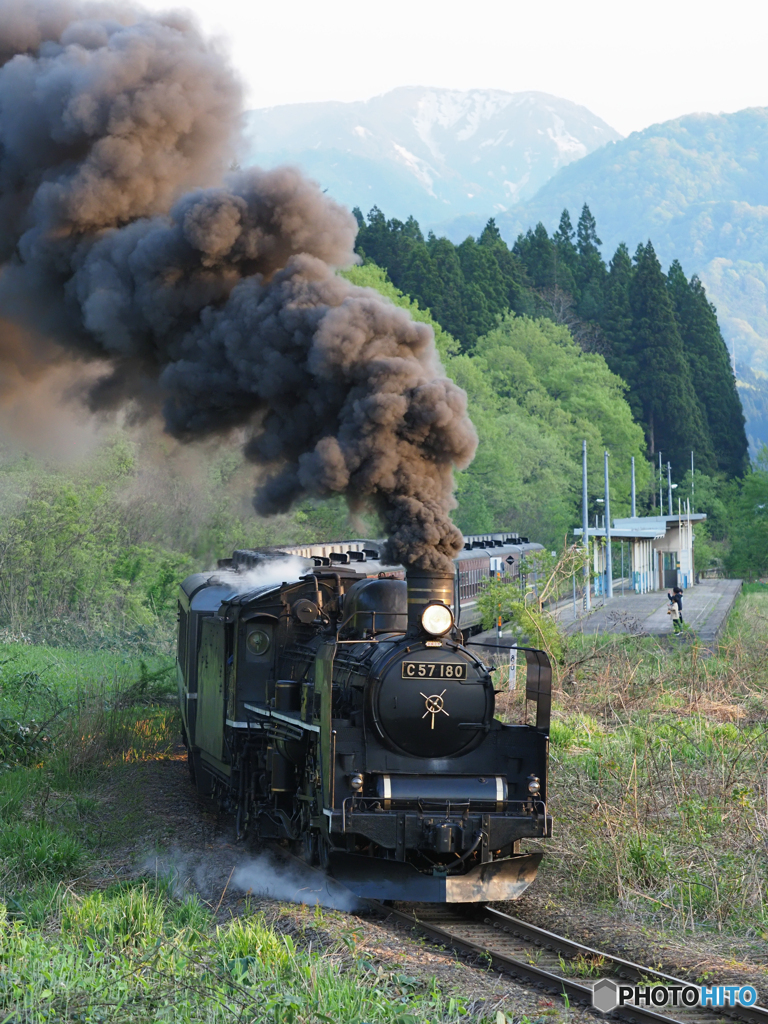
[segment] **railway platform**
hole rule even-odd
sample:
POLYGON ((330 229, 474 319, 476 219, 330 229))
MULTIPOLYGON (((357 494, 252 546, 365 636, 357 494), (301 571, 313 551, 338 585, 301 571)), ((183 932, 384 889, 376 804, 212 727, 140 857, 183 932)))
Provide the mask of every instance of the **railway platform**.
MULTIPOLYGON (((583 611, 583 602, 577 602, 577 616, 574 616, 572 601, 562 603, 553 613, 567 633, 643 633, 658 636, 673 634, 672 619, 667 613, 668 602, 666 590, 662 590, 641 594, 628 590, 622 595, 614 585, 614 597, 604 603, 601 597, 593 598, 593 609, 586 615, 583 611)), ((714 644, 725 627, 728 616, 742 588, 742 580, 705 580, 685 590, 683 598, 684 621, 700 641, 708 645, 714 644)))
MULTIPOLYGON (((551 611, 565 632, 590 634, 607 633, 664 636, 673 634, 672 619, 667 613, 668 601, 666 591, 655 591, 640 595, 629 589, 625 580, 625 593, 621 595, 621 580, 614 580, 614 597, 604 603, 602 597, 593 597, 593 605, 589 614, 584 614, 582 597, 578 597, 575 617, 572 598, 562 599, 551 611)), ((702 582, 685 590, 683 600, 684 620, 698 639, 707 646, 713 647, 725 627, 729 615, 742 587, 742 580, 703 580, 702 582)), ((490 630, 469 639, 468 644, 493 645, 497 642, 495 630, 490 630)), ((500 647, 509 647, 514 641, 506 629, 500 642, 500 647)))

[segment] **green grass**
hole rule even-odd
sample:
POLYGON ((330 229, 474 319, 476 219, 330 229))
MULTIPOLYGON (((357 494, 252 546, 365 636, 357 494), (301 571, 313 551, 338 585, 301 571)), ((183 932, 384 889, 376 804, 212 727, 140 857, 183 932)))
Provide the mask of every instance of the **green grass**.
POLYGON ((551 733, 550 807, 558 826, 539 875, 543 885, 561 898, 587 904, 631 910, 639 919, 683 931, 713 929, 748 938, 768 935, 768 587, 748 587, 738 601, 717 651, 710 657, 696 642, 673 650, 655 639, 614 636, 575 638, 569 647, 551 733))
MULTIPOLYGON (((45 764, 56 788, 70 789, 79 776, 119 760, 135 760, 173 748, 178 734, 174 664, 170 657, 139 658, 123 653, 63 649, 22 643, 0 643, 0 773, 15 767, 45 764)), ((0 791, 0 808, 7 797, 0 791)))
POLYGON ((138 679, 143 663, 149 674, 173 667, 173 659, 168 656, 157 656, 138 659, 135 653, 103 650, 71 649, 20 642, 0 643, 0 704, 4 707, 26 707, 35 711, 54 697, 62 699, 74 697, 85 688, 92 688, 98 683, 118 688, 127 681, 138 679))
MULTIPOLYGON (((26 1024, 42 1024, 49 1021, 126 1022, 164 1021, 215 1024, 247 1021, 350 1024, 417 1024, 440 1021, 450 1024, 467 1016, 460 1001, 442 995, 434 983, 377 968, 356 953, 353 940, 314 950, 301 934, 294 938, 271 927, 259 913, 248 913, 221 926, 195 895, 177 899, 162 882, 142 880, 81 896, 70 890, 46 891, 30 913, 9 916, 0 903, 0 1006, 7 1019, 23 1019, 26 1024)), ((324 920, 319 907, 308 923, 315 937, 324 920)))
POLYGON ((0 645, 0 899, 5 899, 13 914, 38 918, 48 895, 47 887, 70 880, 103 850, 103 831, 95 828, 102 782, 114 768, 143 758, 165 756, 177 745, 179 724, 169 659, 156 659, 155 663, 102 652, 66 651, 20 643, 0 645))

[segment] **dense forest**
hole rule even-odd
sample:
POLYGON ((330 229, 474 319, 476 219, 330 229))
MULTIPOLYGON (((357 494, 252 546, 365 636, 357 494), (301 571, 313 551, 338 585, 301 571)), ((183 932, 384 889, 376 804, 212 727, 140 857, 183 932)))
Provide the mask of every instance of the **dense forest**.
MULTIPOLYGON (((651 238, 663 261, 677 256, 686 267, 699 273, 715 303, 729 348, 735 345, 740 381, 748 367, 764 375, 768 370, 768 254, 764 197, 768 183, 768 107, 753 107, 731 113, 696 113, 650 126, 573 162, 548 180, 532 200, 512 206, 497 217, 501 233, 510 240, 539 220, 554 226, 564 206, 574 210, 589 201, 600 223, 601 235, 612 252, 621 240, 651 238)), ((482 220, 472 226, 468 219, 460 236, 481 230, 482 220)), ((764 378, 760 395, 765 398, 764 378)), ((760 418, 766 423, 764 406, 760 418)))
POLYGON ((622 243, 606 266, 594 218, 585 204, 575 229, 568 211, 564 209, 557 231, 550 237, 542 223, 520 235, 511 250, 502 239, 492 219, 477 239, 469 237, 459 245, 431 234, 425 239, 416 220, 388 220, 375 206, 365 220, 358 209, 358 254, 384 268, 393 284, 430 310, 435 319, 458 340, 464 353, 473 353, 480 338, 494 330, 498 318, 510 312, 529 317, 544 317, 568 328, 583 351, 603 355, 610 369, 627 383, 630 408, 645 432, 646 450, 651 459, 660 451, 679 477, 690 464, 691 451, 701 471, 739 478, 749 465, 743 414, 727 352, 713 308, 698 277, 687 278, 676 261, 665 276, 650 241, 638 247, 633 257, 622 243))

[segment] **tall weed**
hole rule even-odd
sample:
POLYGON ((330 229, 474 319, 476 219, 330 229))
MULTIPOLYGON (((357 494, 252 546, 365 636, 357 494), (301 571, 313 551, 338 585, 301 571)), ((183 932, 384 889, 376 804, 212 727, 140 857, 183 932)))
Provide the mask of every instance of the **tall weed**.
POLYGON ((710 927, 749 935, 768 934, 768 636, 768 594, 751 592, 739 600, 727 632, 712 656, 696 643, 674 652, 653 638, 612 637, 577 638, 569 647, 570 672, 564 672, 556 696, 556 716, 552 730, 551 806, 559 827, 541 871, 550 886, 580 902, 618 904, 652 920, 676 928, 710 927))

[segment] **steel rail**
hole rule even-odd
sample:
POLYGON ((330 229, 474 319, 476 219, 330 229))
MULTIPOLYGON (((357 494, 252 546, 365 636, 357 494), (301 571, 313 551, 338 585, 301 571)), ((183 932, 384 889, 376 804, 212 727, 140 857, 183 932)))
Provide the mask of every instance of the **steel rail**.
MULTIPOLYGON (((539 964, 527 961, 496 948, 511 939, 531 943, 560 962, 582 956, 600 964, 601 976, 624 982, 688 986, 692 983, 587 946, 520 920, 486 905, 471 906, 425 905, 410 911, 396 909, 371 900, 367 902, 381 913, 411 926, 442 945, 483 960, 499 971, 519 980, 530 982, 551 994, 592 1007, 592 985, 552 970, 539 964), (470 935, 457 934, 457 930, 469 931, 470 935), (500 932, 504 935, 500 944, 498 940, 500 932), (489 941, 481 934, 484 928, 489 941)), ((724 1017, 750 1024, 768 1024, 768 1010, 761 1006, 743 1007, 671 1007, 667 1013, 641 1006, 627 1005, 603 1015, 608 1018, 625 1020, 637 1024, 690 1024, 724 1017)))

